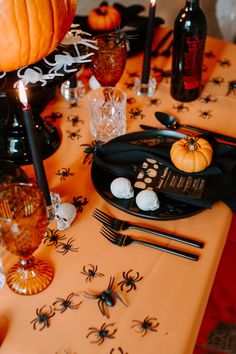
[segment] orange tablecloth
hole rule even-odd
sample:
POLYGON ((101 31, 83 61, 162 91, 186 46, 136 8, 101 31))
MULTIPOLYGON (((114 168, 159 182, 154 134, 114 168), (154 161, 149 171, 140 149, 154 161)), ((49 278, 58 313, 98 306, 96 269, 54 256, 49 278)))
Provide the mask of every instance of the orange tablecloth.
MULTIPOLYGON (((0 331, 5 337, 0 348, 0 354, 51 354, 56 353, 99 354, 191 354, 227 235, 232 215, 231 210, 221 202, 215 204, 212 208, 190 217, 171 221, 154 221, 131 216, 111 206, 100 197, 93 187, 90 176, 90 157, 84 162, 86 155, 83 144, 91 144, 87 103, 87 95, 82 99, 77 107, 70 107, 58 91, 56 98, 48 105, 43 115, 47 119, 55 117, 55 112, 62 112, 62 117, 57 119, 55 123, 62 132, 62 143, 54 155, 44 161, 46 172, 51 190, 60 194, 63 202, 72 202, 73 197, 78 197, 82 204, 81 209, 70 229, 65 231, 57 231, 54 222, 49 225, 50 231, 65 237, 63 242, 67 242, 71 237, 74 249, 63 254, 62 248, 52 245, 45 239, 36 253, 38 257, 50 259, 55 269, 55 278, 49 287, 43 292, 33 296, 18 296, 6 286, 0 291, 0 331), (116 216, 140 224, 161 229, 205 241, 205 248, 199 251, 200 257, 199 262, 194 262, 149 248, 135 245, 124 248, 115 247, 100 235, 100 224, 91 216, 96 207, 116 216), (66 299, 70 293, 77 293, 74 303, 82 302, 78 309, 66 309, 64 313, 54 310, 55 314, 50 320, 49 326, 42 329, 42 325, 36 324, 35 330, 31 321, 37 317, 36 310, 45 306, 48 310, 58 298, 66 299), (124 306, 118 299, 114 307, 108 307, 110 318, 103 316, 99 310, 97 301, 85 297, 83 292, 96 293, 106 290, 111 276, 116 277, 114 290, 129 306, 124 306), (108 325, 107 329, 113 338, 106 338, 101 345, 91 342, 98 339, 94 334, 89 335, 92 327, 99 330, 103 324, 108 325), (144 337, 133 321, 143 321, 148 316, 156 326, 154 331, 148 331, 144 337), (124 280, 123 271, 141 279, 136 282, 136 290, 124 286, 122 291, 118 283, 124 280), (100 275, 88 281, 82 272, 92 267, 97 267, 97 271, 100 275), (64 169, 70 169, 67 177, 63 178, 57 174, 64 169)), ((169 78, 160 78, 161 70, 169 70, 171 59, 160 57, 152 59, 152 72, 159 80, 158 89, 153 97, 137 97, 132 90, 134 75, 141 72, 142 54, 129 58, 124 75, 119 85, 128 93, 127 116, 127 132, 138 130, 141 123, 159 126, 153 114, 158 110, 172 113, 182 122, 230 135, 236 136, 236 122, 233 116, 236 106, 236 97, 232 92, 226 96, 228 81, 236 79, 235 45, 208 37, 207 42, 203 80, 206 85, 199 100, 180 106, 180 102, 174 101, 169 94, 169 78), (211 100, 207 103, 203 100, 207 96, 211 100)), ((131 234, 158 241, 163 244, 194 251, 190 247, 133 230, 131 234)), ((5 271, 15 262, 15 257, 7 253, 3 257, 5 271)), ((166 29, 160 28, 155 39, 162 37, 166 29)), ((32 165, 25 168, 29 175, 33 176, 32 165)))

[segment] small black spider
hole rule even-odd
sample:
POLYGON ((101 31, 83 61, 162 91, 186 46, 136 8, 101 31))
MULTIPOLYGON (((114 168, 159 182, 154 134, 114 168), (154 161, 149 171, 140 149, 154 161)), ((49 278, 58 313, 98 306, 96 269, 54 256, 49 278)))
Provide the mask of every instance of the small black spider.
POLYGON ((58 242, 66 239, 66 236, 64 235, 60 235, 58 230, 49 229, 49 227, 46 231, 46 234, 44 238, 44 243, 48 242, 48 246, 57 246, 58 242))
POLYGON ((77 212, 80 212, 80 214, 83 210, 83 206, 87 204, 88 202, 87 198, 85 197, 83 198, 83 202, 82 200, 82 196, 77 196, 79 197, 73 197, 73 199, 72 203, 76 208, 77 212))
POLYGON ((76 241, 72 238, 69 238, 67 242, 66 243, 62 242, 58 243, 58 246, 57 244, 56 248, 61 248, 56 252, 63 254, 61 255, 65 255, 67 252, 71 251, 72 252, 78 252, 79 247, 74 247, 73 242, 76 241))
POLYGON ((136 103, 136 99, 134 97, 131 97, 127 98, 127 103, 131 105, 135 103, 136 103))
POLYGON ((58 170, 56 174, 56 175, 60 176, 60 180, 64 180, 68 177, 70 176, 74 176, 74 173, 70 171, 70 168, 66 168, 62 167, 64 168, 58 170))
POLYGON ((184 112, 188 112, 189 111, 189 107, 185 106, 184 103, 181 103, 176 106, 174 104, 172 107, 177 110, 178 113, 184 112))
POLYGON ((86 269, 85 265, 84 267, 83 265, 83 271, 81 271, 81 274, 88 276, 86 278, 86 283, 87 281, 91 282, 94 278, 99 277, 103 277, 104 275, 104 274, 97 272, 98 266, 95 266, 91 264, 89 264, 90 268, 86 269))
POLYGON ((160 105, 161 104, 161 100, 157 98, 149 98, 149 103, 148 101, 149 106, 155 105, 156 106, 160 105))
POLYGON ((44 119, 49 119, 53 122, 57 122, 55 121, 63 117, 62 113, 58 112, 52 112, 51 114, 44 117, 44 119))
POLYGON ((98 306, 101 313, 108 318, 109 318, 109 314, 107 310, 106 306, 112 307, 115 305, 116 299, 120 300, 123 304, 127 306, 126 304, 116 292, 114 292, 113 288, 112 290, 115 278, 114 277, 110 277, 110 281, 107 289, 97 294, 90 294, 84 291, 85 297, 92 299, 98 299, 98 306))
POLYGON ((93 341, 91 341, 91 343, 95 343, 99 345, 101 345, 107 337, 109 339, 113 339, 115 338, 114 335, 117 331, 117 329, 114 329, 113 332, 109 332, 111 331, 107 328, 109 327, 113 327, 114 325, 113 323, 109 324, 104 323, 101 327, 100 329, 94 328, 96 327, 91 327, 89 328, 90 332, 86 335, 87 339, 90 335, 95 335, 95 336, 97 339, 93 341))
POLYGON ((233 81, 228 82, 228 90, 226 94, 227 96, 232 93, 235 95, 236 93, 236 80, 231 80, 233 81))
POLYGON ((134 82, 125 82, 124 85, 125 85, 127 89, 133 89, 134 85, 134 82))
POLYGON ((138 72, 136 71, 134 72, 127 72, 128 76, 131 78, 139 77, 138 76, 138 72))
POLYGON ((127 292, 131 291, 132 290, 136 290, 136 285, 135 283, 143 279, 142 275, 140 278, 139 272, 136 272, 136 276, 133 276, 129 274, 133 271, 132 269, 127 272, 122 272, 124 280, 121 281, 117 284, 121 286, 121 290, 122 292, 124 287, 128 288, 127 292))
POLYGON ((67 136, 69 138, 72 140, 77 140, 82 136, 78 133, 80 133, 80 129, 78 129, 75 131, 66 130, 67 136))
POLYGON ((40 331, 44 329, 45 327, 49 327, 50 325, 50 318, 54 316, 55 314, 55 313, 50 305, 49 307, 49 311, 45 310, 46 305, 45 305, 40 309, 36 309, 36 315, 38 316, 29 323, 33 323, 33 327, 35 331, 37 327, 37 325, 42 325, 40 329, 39 329, 40 331))
POLYGON ((218 86, 222 86, 220 85, 224 82, 224 78, 223 78, 219 76, 217 77, 211 78, 213 79, 209 81, 218 86))
POLYGON ((129 110, 130 117, 131 119, 135 119, 140 118, 142 119, 146 116, 142 113, 142 109, 141 109, 137 107, 135 108, 131 108, 130 112, 129 110))
POLYGON ((231 65, 231 61, 228 59, 221 60, 221 59, 217 61, 221 67, 225 68, 226 67, 230 67, 231 65))
POLYGON ((215 54, 211 51, 207 52, 205 52, 205 57, 208 58, 215 58, 215 54))
POLYGON ((205 97, 203 96, 200 97, 199 100, 202 104, 203 103, 216 102, 217 100, 217 98, 212 98, 214 97, 210 94, 206 95, 205 97))
POLYGON ((79 118, 79 115, 71 115, 67 117, 67 121, 73 124, 71 125, 74 127, 75 127, 79 124, 77 123, 84 123, 84 121, 79 118))
POLYGON ((68 295, 66 299, 61 298, 57 298, 55 302, 53 304, 54 310, 63 313, 67 308, 72 309, 78 309, 80 306, 82 302, 82 301, 76 304, 73 303, 73 298, 80 295, 79 294, 73 293, 72 293, 68 295))
POLYGON ((145 336, 148 332, 149 331, 157 332, 157 329, 156 329, 159 325, 159 323, 156 318, 152 318, 148 316, 142 321, 137 320, 133 320, 134 324, 131 327, 131 328, 138 327, 138 332, 142 334, 142 336, 145 336))
MULTIPOLYGON (((123 349, 120 347, 116 348, 118 349, 119 353, 117 353, 117 354, 121 353, 119 354, 127 354, 129 353, 124 353, 123 349)), ((110 351, 110 354, 115 354, 114 350, 115 352, 115 348, 111 348, 113 349, 110 351)))
POLYGON ((156 80, 159 82, 162 82, 160 81, 165 80, 167 83, 168 81, 171 76, 171 70, 164 70, 160 68, 154 67, 153 66, 152 70, 155 75, 156 80))
POLYGON ((91 164, 92 160, 91 154, 93 157, 93 155, 96 151, 98 147, 101 147, 103 143, 101 141, 97 140, 93 140, 91 144, 82 144, 79 146, 86 146, 86 149, 85 147, 84 151, 86 154, 85 159, 84 157, 83 164, 84 164, 88 161, 89 164, 91 164))
POLYGON ((212 117, 212 110, 209 110, 205 111, 199 110, 199 114, 200 112, 199 117, 200 117, 204 119, 208 119, 212 117))

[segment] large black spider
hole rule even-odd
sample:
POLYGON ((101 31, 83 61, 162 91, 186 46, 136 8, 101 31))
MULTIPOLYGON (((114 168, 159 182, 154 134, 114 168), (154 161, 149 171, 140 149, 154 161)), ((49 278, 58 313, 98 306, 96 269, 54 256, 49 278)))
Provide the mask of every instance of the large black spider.
POLYGON ((67 117, 67 121, 73 124, 71 125, 74 127, 78 125, 78 123, 84 123, 84 121, 80 119, 78 115, 71 115, 67 117))
POLYGON ((113 332, 109 332, 111 331, 107 328, 109 327, 113 327, 114 325, 113 323, 109 324, 104 323, 101 327, 100 329, 94 328, 96 327, 91 327, 89 328, 90 332, 86 335, 87 339, 90 335, 95 335, 95 336, 97 339, 93 341, 90 342, 92 343, 96 343, 100 345, 103 343, 106 338, 109 339, 113 339, 115 338, 114 335, 117 331, 117 329, 114 329, 113 332))
POLYGON ((135 119, 140 118, 142 119, 146 116, 142 113, 142 109, 141 109, 137 107, 135 108, 131 108, 130 112, 129 110, 130 117, 131 119, 135 119))
POLYGON ((133 320, 134 324, 131 327, 131 328, 138 327, 138 332, 142 334, 142 336, 145 336, 148 332, 149 331, 157 332, 157 329, 156 329, 159 325, 159 323, 156 318, 152 318, 148 316, 142 321, 137 320, 133 320))
POLYGON ((36 315, 38 316, 29 323, 33 323, 33 327, 35 331, 37 327, 37 325, 42 325, 40 329, 39 329, 40 331, 44 329, 45 327, 49 327, 50 325, 50 318, 54 316, 55 314, 55 313, 50 305, 48 311, 44 308, 46 308, 46 305, 45 305, 40 309, 36 309, 36 315))
POLYGON ((199 114, 200 112, 199 117, 200 117, 204 119, 208 119, 212 117, 212 110, 209 110, 205 111, 199 110, 199 114))
POLYGON ((82 302, 82 301, 78 303, 77 304, 73 303, 73 298, 77 296, 79 296, 79 294, 74 293, 70 293, 66 298, 66 299, 61 298, 57 298, 53 305, 55 311, 60 311, 58 312, 63 313, 67 308, 72 309, 78 309, 80 306, 82 302))
POLYGON ((78 129, 75 131, 66 130, 67 136, 69 138, 72 140, 77 140, 82 136, 78 133, 80 133, 80 129, 78 129))
POLYGON ((78 252, 79 247, 74 247, 73 242, 76 241, 72 238, 69 238, 67 242, 66 243, 62 242, 58 243, 59 244, 55 247, 57 248, 61 248, 56 252, 63 254, 61 255, 65 255, 68 251, 77 252, 78 252))
POLYGON ((74 176, 74 173, 70 171, 70 168, 67 168, 63 167, 63 168, 58 170, 56 174, 56 175, 60 176, 60 180, 64 180, 68 177, 70 176, 74 176))
POLYGON ((83 210, 83 206, 87 204, 88 202, 87 198, 85 197, 84 196, 83 201, 81 200, 82 196, 77 196, 79 197, 73 197, 73 199, 72 203, 76 208, 77 212, 80 212, 80 214, 83 210))
POLYGON ((60 235, 58 232, 60 231, 51 229, 48 228, 46 231, 46 234, 44 238, 44 243, 48 242, 48 246, 57 246, 58 242, 66 239, 66 236, 64 235, 60 235))
POLYGON ((121 281, 117 284, 120 285, 121 291, 123 291, 124 287, 128 288, 127 292, 131 291, 132 290, 136 290, 136 285, 135 283, 143 279, 142 275, 140 278, 139 272, 136 272, 136 276, 132 276, 130 273, 133 271, 132 269, 127 272, 122 272, 124 280, 121 281))
POLYGON ((81 271, 81 274, 88 276, 86 278, 86 283, 87 281, 91 282, 94 278, 99 277, 103 277, 104 275, 104 274, 97 272, 98 266, 95 266, 91 264, 89 264, 89 267, 91 268, 86 269, 86 266, 83 266, 83 271, 81 271))
POLYGON ((93 154, 96 152, 97 148, 102 146, 103 143, 102 142, 97 140, 93 140, 91 144, 82 144, 79 146, 86 146, 86 149, 85 147, 84 151, 86 154, 85 159, 84 157, 83 164, 84 164, 88 161, 89 164, 91 164, 93 158, 93 154), (92 158, 91 156, 92 154, 92 158))
POLYGON ((85 296, 86 297, 90 299, 98 299, 98 306, 101 313, 108 318, 109 318, 109 314, 107 310, 106 306, 113 307, 115 304, 117 299, 122 302, 126 307, 127 305, 117 293, 112 289, 113 287, 115 278, 114 277, 110 277, 110 281, 107 289, 97 294, 90 294, 86 292, 84 292, 85 296))
POLYGON ((177 110, 178 113, 184 112, 188 112, 189 111, 189 107, 185 106, 184 103, 181 103, 176 106, 174 104, 172 107, 177 110))
POLYGON ((229 82, 228 85, 228 90, 226 94, 227 95, 231 94, 232 92, 235 96, 236 92, 236 80, 233 80, 229 82))

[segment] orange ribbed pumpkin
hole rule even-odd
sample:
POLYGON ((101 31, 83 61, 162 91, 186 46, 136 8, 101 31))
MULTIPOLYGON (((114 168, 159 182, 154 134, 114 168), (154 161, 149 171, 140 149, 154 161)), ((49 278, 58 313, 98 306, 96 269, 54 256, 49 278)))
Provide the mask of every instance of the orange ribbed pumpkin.
POLYGON ((108 31, 112 30, 120 24, 121 20, 121 16, 119 12, 115 7, 106 5, 102 5, 93 9, 89 12, 88 19, 88 24, 92 30, 99 31, 108 31))
POLYGON ((0 71, 11 71, 16 70, 24 66, 35 63, 51 53, 63 39, 70 27, 75 15, 77 0, 0 0, 0 26, 1 30, 0 49, 0 71))

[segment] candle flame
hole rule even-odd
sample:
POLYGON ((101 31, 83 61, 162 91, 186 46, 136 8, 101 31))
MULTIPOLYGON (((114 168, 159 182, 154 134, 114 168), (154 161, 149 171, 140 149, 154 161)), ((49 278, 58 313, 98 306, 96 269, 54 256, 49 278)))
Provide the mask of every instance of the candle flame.
POLYGON ((25 106, 29 105, 28 104, 28 101, 25 88, 23 83, 21 79, 19 82, 19 94, 20 102, 25 106))
POLYGON ((150 3, 151 7, 155 6, 156 4, 156 0, 150 0, 150 3))

